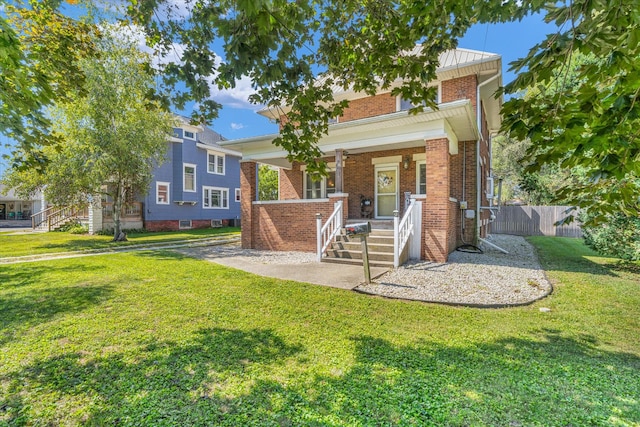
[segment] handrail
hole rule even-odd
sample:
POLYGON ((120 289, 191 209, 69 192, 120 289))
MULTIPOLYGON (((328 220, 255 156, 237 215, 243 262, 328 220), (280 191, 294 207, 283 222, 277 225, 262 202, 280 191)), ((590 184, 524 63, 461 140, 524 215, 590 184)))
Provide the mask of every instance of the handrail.
POLYGON ((32 216, 31 214, 32 225, 32 229, 34 229, 39 228, 49 215, 51 211, 52 211, 57 208, 52 206, 41 211, 33 214, 32 216))
POLYGON ((316 214, 317 232, 317 258, 319 263, 322 259, 322 256, 342 227, 343 225, 343 201, 339 200, 334 205, 334 211, 328 219, 326 223, 322 225, 321 213, 316 214))
POLYGON ((51 207, 32 215, 32 229, 40 228, 44 228, 44 224, 46 223, 46 228, 49 232, 57 225, 70 219, 74 219, 79 217, 79 214, 85 212, 85 207, 71 206, 66 206, 62 207, 51 207))
POLYGON ((410 237, 413 232, 414 226, 412 216, 412 212, 416 202, 412 199, 404 214, 402 220, 399 220, 398 211, 394 210, 394 268, 398 268, 399 264, 400 256, 408 242, 410 237))

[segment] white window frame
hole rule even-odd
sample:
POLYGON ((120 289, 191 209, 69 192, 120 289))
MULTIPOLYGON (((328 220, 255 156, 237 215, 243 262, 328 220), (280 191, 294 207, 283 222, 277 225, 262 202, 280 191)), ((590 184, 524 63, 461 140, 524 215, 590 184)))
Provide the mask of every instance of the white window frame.
POLYGON ((191 229, 192 227, 192 220, 179 220, 179 229, 191 229), (183 226, 184 223, 187 223, 188 221, 188 225, 187 226, 183 226))
POLYGON ((426 160, 420 160, 416 161, 416 195, 426 195, 426 183, 427 185, 426 178, 426 160), (425 165, 425 193, 420 193, 420 167, 421 165, 425 165))
MULTIPOLYGON (((321 198, 328 198, 327 187, 327 177, 323 176, 320 182, 320 188, 321 198)), ((308 179, 308 174, 305 169, 303 179, 303 199, 310 200, 315 200, 307 198, 307 191, 308 187, 307 183, 308 179)), ((330 172, 335 172, 335 168, 328 168, 327 171, 330 172)), ((334 191, 335 193, 335 186, 334 191)))
POLYGON ((202 195, 203 199, 202 203, 203 209, 229 209, 229 189, 220 187, 202 186, 202 195), (223 206, 212 206, 212 201, 211 192, 214 191, 220 191, 220 195, 223 206), (205 194, 207 192, 209 192, 208 198, 209 200, 207 204, 207 198, 205 194), (226 206, 224 206, 225 199, 226 201, 226 206), (225 198, 225 192, 226 194, 226 199, 225 198))
POLYGON ((183 163, 183 191, 186 192, 196 192, 197 190, 197 165, 188 163, 183 163), (193 169, 193 189, 187 189, 186 186, 186 168, 188 167, 192 167, 193 169))
POLYGON ((157 181, 156 184, 156 204, 159 205, 169 205, 170 203, 170 182, 165 182, 157 181), (159 199, 159 187, 162 186, 166 186, 167 190, 166 191, 167 195, 166 202, 160 202, 159 199))
POLYGON ((184 129, 183 130, 183 138, 186 139, 192 140, 196 140, 196 137, 197 133, 195 132, 184 129), (187 136, 187 133, 191 133, 193 135, 191 136, 187 136))
MULTIPOLYGON (((403 100, 402 95, 397 95, 396 98, 396 112, 404 111, 408 111, 410 109, 401 109, 402 101, 403 100)), ((441 83, 439 82, 438 81, 437 88, 436 103, 439 104, 441 103, 441 83)))
POLYGON ((226 159, 224 154, 213 152, 207 152, 207 173, 212 174, 220 175, 224 175, 226 170, 226 159), (217 171, 218 167, 218 163, 219 159, 222 159, 222 172, 217 171), (210 156, 214 156, 214 163, 213 161, 214 168, 212 171, 210 168, 211 164, 210 160, 210 156))
POLYGON ((241 192, 240 188, 235 188, 235 201, 237 202, 241 202, 241 192))

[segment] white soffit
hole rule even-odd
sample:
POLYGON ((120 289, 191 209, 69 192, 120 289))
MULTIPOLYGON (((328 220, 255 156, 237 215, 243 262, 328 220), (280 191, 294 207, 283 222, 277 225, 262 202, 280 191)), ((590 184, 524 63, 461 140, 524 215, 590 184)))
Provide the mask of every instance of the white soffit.
MULTIPOLYGON (((475 115, 468 100, 460 100, 440 105, 440 110, 427 110, 413 116, 405 111, 332 125, 327 136, 323 137, 317 145, 326 155, 333 155, 336 149, 343 149, 353 153, 359 152, 378 151, 385 149, 414 147, 423 145, 425 140, 439 138, 448 138, 450 142, 450 153, 457 153, 458 140, 476 140, 478 136, 475 115)), ((237 140, 223 141, 219 143, 227 148, 241 152, 244 160, 253 160, 265 163, 267 159, 286 158, 287 152, 271 143, 278 135, 268 135, 237 140)))

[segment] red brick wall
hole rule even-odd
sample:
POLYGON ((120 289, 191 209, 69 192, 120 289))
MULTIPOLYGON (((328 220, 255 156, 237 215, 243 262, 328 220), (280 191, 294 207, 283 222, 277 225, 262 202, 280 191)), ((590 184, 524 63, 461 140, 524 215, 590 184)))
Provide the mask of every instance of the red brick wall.
POLYGON ((470 99, 474 113, 476 110, 477 84, 477 79, 475 75, 469 75, 462 77, 443 81, 441 84, 441 102, 445 103, 463 99, 470 99))
MULTIPOLYGON (((154 221, 145 221, 145 229, 149 231, 175 231, 180 230, 179 224, 179 220, 158 220, 154 221)), ((207 228, 211 227, 211 220, 192 220, 192 225, 191 229, 202 228, 207 228)), ((229 226, 229 221, 227 220, 222 220, 223 226, 229 226)))
POLYGON ((279 199, 284 200, 299 199, 303 198, 303 174, 300 170, 300 163, 294 163, 291 169, 279 169, 279 199))
MULTIPOLYGON (((328 201, 321 202, 309 201, 293 203, 275 203, 274 202, 253 204, 252 248, 256 249, 285 251, 290 250, 310 252, 316 252, 317 238, 316 213, 321 213, 323 224, 334 211, 334 203, 339 200, 343 200, 344 205, 347 206, 346 198, 332 198, 328 201)), ((243 240, 245 231, 243 219, 243 240)))
POLYGON ((257 164, 254 162, 242 162, 240 166, 241 209, 241 221, 242 231, 241 236, 242 248, 252 248, 253 244, 252 240, 254 224, 253 223, 253 202, 257 197, 257 164))
POLYGON ((450 220, 449 216, 450 172, 449 145, 447 138, 426 141, 426 152, 427 162, 426 166, 427 182, 427 190, 426 207, 423 211, 424 247, 424 258, 436 262, 446 262, 449 251, 449 238, 450 220))
POLYGON ((378 95, 357 99, 350 102, 349 106, 338 120, 341 123, 364 118, 388 114, 396 112, 396 96, 391 96, 390 92, 378 95))

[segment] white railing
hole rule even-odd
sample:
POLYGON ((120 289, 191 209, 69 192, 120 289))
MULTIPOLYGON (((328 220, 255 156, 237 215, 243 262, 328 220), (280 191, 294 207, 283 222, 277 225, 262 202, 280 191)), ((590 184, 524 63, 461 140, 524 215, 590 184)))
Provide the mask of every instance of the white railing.
POLYGON ((414 229, 413 217, 412 212, 416 204, 412 199, 406 210, 402 219, 400 220, 398 211, 394 209, 394 268, 398 268, 400 264, 400 257, 412 234, 414 229))
POLYGON ((321 214, 316 214, 317 236, 317 260, 320 262, 324 253, 335 237, 343 226, 343 201, 340 200, 335 203, 333 212, 324 225, 322 225, 322 221, 321 214))

